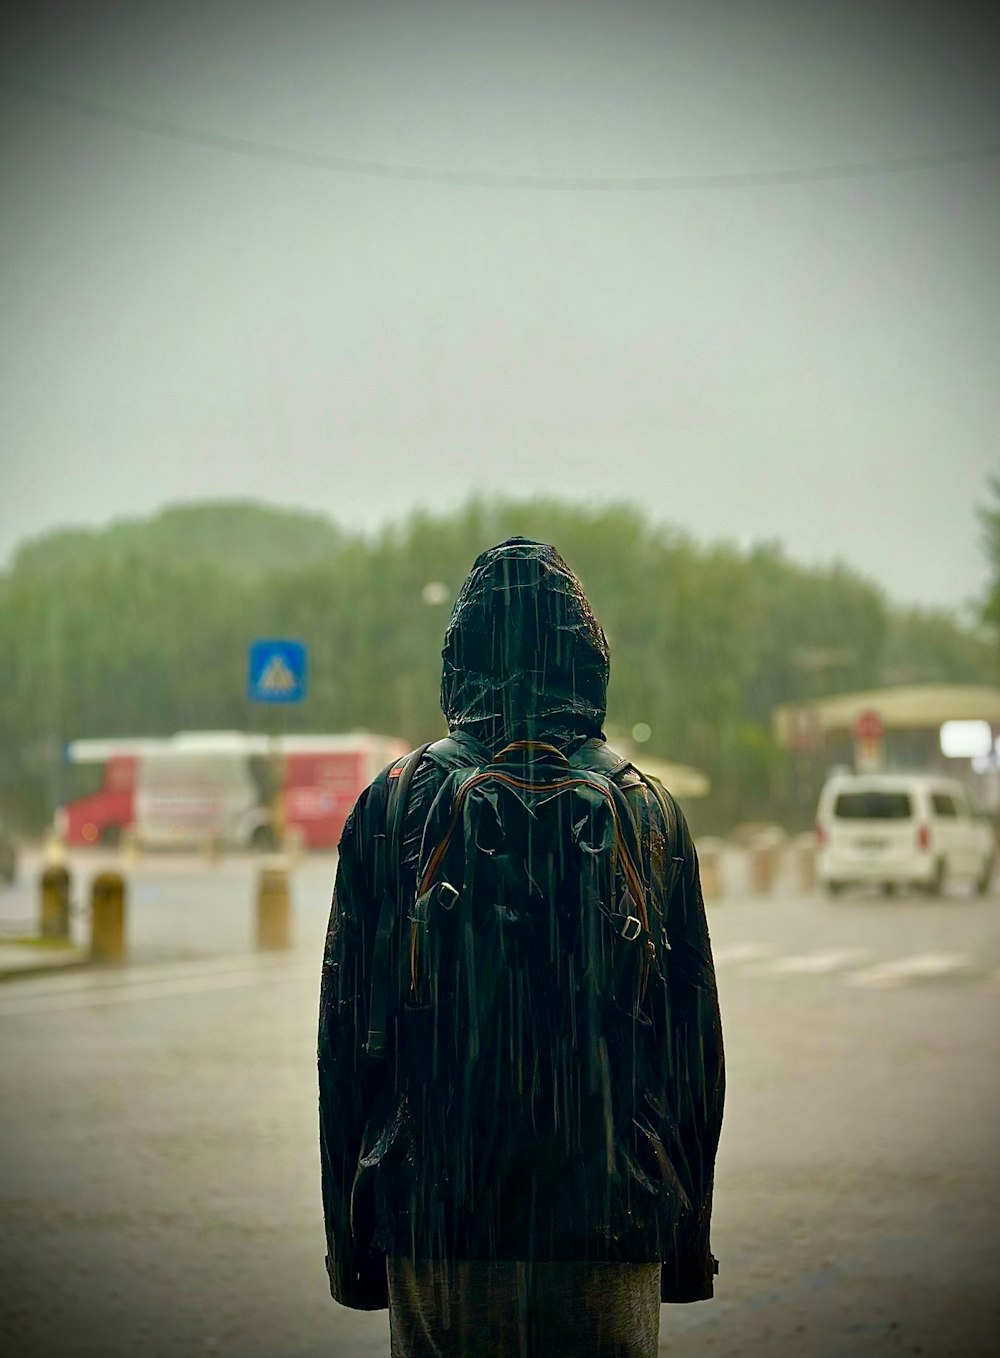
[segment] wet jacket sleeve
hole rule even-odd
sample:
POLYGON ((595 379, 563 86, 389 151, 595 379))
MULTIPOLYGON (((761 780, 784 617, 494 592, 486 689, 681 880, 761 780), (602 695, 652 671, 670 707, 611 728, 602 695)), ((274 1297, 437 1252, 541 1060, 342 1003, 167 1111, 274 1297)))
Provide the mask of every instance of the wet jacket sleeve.
POLYGON ((362 1222, 356 1237, 351 1225, 351 1198, 368 1112, 369 1092, 366 1087, 364 1053, 368 1021, 370 968, 378 915, 363 857, 364 837, 362 828, 367 794, 362 794, 347 823, 342 837, 324 957, 319 1016, 318 1055, 321 1171, 327 1250, 326 1263, 332 1297, 345 1306, 362 1310, 382 1309, 388 1305, 385 1257, 371 1248, 362 1222))
POLYGON ((664 953, 664 1015, 658 1027, 666 1040, 660 1044, 669 1126, 664 1132, 692 1209, 680 1226, 670 1257, 664 1260, 661 1273, 661 1301, 690 1302, 711 1298, 717 1266, 710 1249, 710 1225, 715 1161, 722 1121, 725 1081, 722 1030, 713 960, 695 849, 682 811, 670 798, 668 807, 676 816, 675 828, 662 841, 665 861, 661 880, 664 897, 663 918, 670 947, 664 953))

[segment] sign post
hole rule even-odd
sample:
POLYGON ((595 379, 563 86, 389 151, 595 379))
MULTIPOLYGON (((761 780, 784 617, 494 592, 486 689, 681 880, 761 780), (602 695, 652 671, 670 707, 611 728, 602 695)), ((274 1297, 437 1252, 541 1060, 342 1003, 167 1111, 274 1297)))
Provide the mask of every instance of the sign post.
POLYGON ((812 753, 818 750, 823 742, 823 726, 817 707, 808 703, 791 708, 788 714, 788 747, 798 754, 812 753))
POLYGON ((884 768, 885 758, 884 740, 885 734, 885 726, 881 714, 873 709, 865 709, 858 713, 853 724, 855 765, 858 772, 877 772, 884 768))
POLYGON ((804 814, 809 803, 815 804, 816 790, 817 755, 823 744, 823 725, 818 708, 813 703, 795 705, 788 710, 787 723, 787 745, 793 757, 791 767, 792 787, 795 804, 801 808, 804 814))
MULTIPOLYGON (((296 704, 304 699, 307 686, 307 648, 302 641, 285 639, 262 639, 251 642, 248 653, 248 672, 247 691, 250 701, 269 705, 296 704)), ((272 728, 270 761, 271 777, 271 822, 278 848, 283 844, 284 836, 283 764, 276 735, 272 728)))

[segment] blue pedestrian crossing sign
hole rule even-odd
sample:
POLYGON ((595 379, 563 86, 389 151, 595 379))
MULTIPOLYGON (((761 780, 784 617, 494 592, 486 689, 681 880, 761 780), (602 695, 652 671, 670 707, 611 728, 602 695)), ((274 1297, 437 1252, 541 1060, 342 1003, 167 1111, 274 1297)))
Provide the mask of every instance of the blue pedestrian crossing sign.
POLYGON ((248 696, 251 701, 265 703, 296 703, 302 701, 306 693, 307 653, 305 644, 297 640, 277 639, 273 640, 258 640, 251 643, 248 658, 248 696))

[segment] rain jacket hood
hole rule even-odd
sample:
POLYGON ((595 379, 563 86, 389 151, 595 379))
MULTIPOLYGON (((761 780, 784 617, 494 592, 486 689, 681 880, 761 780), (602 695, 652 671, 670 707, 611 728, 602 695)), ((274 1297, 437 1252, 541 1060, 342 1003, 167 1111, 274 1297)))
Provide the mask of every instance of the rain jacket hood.
POLYGON ((514 739, 545 739, 562 747, 603 735, 609 667, 608 645, 577 578, 554 547, 516 536, 480 554, 462 586, 444 637, 441 707, 452 731, 463 730, 494 750, 514 739))

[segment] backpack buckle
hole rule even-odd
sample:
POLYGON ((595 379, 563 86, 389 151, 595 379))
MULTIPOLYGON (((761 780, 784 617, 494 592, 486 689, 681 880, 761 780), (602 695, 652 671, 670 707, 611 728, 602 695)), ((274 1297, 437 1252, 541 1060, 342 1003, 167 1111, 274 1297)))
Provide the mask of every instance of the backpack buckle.
POLYGON ((621 937, 629 942, 635 941, 640 935, 642 931, 641 921, 635 916, 629 915, 626 919, 621 930, 621 937))
POLYGON ((437 902, 444 910, 451 910, 454 906, 460 895, 459 891, 449 882, 441 881, 436 884, 436 896, 437 902))
POLYGON ((385 1032, 372 1030, 369 1034, 365 1049, 367 1056, 374 1060, 383 1060, 388 1054, 388 1047, 385 1032))

